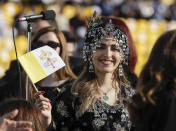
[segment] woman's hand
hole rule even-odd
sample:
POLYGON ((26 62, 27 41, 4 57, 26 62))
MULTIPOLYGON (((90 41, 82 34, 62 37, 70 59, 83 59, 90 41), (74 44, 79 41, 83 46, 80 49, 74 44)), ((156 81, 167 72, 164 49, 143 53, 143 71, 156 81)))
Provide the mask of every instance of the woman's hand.
POLYGON ((41 112, 42 117, 44 125, 46 125, 46 129, 48 127, 51 122, 52 117, 51 114, 51 106, 50 102, 52 102, 47 98, 42 95, 43 94, 45 93, 42 91, 37 92, 34 96, 35 102, 35 104, 37 107, 41 112))
POLYGON ((0 131, 32 131, 31 127, 32 125, 32 123, 28 121, 15 121, 10 119, 12 119, 18 114, 18 110, 16 110, 18 109, 14 110, 6 114, 1 117, 0 118, 0 131))

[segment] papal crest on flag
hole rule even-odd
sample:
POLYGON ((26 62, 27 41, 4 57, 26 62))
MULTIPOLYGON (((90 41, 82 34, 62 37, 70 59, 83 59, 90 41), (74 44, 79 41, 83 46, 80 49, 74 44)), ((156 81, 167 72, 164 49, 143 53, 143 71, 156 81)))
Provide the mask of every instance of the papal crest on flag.
POLYGON ((48 46, 44 46, 39 48, 38 48, 23 55, 18 58, 20 63, 25 71, 32 82, 33 84, 37 82, 46 77, 55 72, 61 68, 65 66, 65 64, 61 58, 55 50, 48 46))

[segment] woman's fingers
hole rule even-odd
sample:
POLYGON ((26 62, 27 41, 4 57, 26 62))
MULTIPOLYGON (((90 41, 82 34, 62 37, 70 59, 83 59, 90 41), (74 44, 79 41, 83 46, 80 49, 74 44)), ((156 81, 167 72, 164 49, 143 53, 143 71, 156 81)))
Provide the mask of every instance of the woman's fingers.
POLYGON ((38 92, 34 94, 34 99, 36 99, 41 95, 45 93, 45 91, 38 91, 38 92))
POLYGON ((25 128, 21 127, 23 128, 19 128, 13 131, 32 131, 32 129, 30 128, 25 128))
POLYGON ((31 127, 32 126, 32 122, 26 121, 18 121, 14 124, 17 124, 15 125, 17 128, 26 127, 31 127))
POLYGON ((31 126, 32 128, 32 122, 26 121, 17 121, 9 120, 8 124, 9 122, 8 126, 7 131, 13 131, 11 130, 16 131, 32 131, 31 126))
POLYGON ((40 95, 36 98, 38 99, 35 99, 35 104, 38 105, 45 104, 43 105, 50 103, 51 101, 47 98, 42 95, 40 95))
POLYGON ((46 107, 50 107, 50 103, 51 101, 47 98, 42 95, 44 93, 41 91, 39 92, 37 92, 34 97, 35 99, 35 103, 37 107, 41 108, 42 106, 46 108, 46 107))
POLYGON ((16 109, 2 116, 3 119, 12 119, 18 114, 18 110, 16 109))
POLYGON ((49 101, 44 101, 38 100, 37 102, 36 100, 36 105, 40 110, 45 109, 46 109, 50 108, 50 104, 49 101))
POLYGON ((35 99, 35 103, 36 107, 40 110, 42 117, 44 121, 43 121, 47 127, 51 122, 51 104, 50 103, 51 101, 47 98, 42 95, 44 93, 40 91, 41 92, 37 92, 34 97, 35 99))
POLYGON ((20 121, 10 120, 12 119, 18 114, 18 110, 16 109, 6 114, 1 117, 0 118, 0 131, 32 131, 31 126, 32 128, 32 122, 28 121, 20 121))

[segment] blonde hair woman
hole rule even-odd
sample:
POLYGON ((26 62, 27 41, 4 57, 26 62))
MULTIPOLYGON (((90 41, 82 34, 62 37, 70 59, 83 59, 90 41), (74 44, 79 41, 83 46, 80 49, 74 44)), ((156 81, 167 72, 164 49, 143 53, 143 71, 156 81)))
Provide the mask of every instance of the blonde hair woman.
POLYGON ((70 86, 62 89, 60 96, 57 99, 52 109, 54 111, 52 116, 56 126, 56 130, 103 130, 107 131, 112 130, 124 130, 129 131, 131 127, 131 123, 129 120, 126 104, 128 100, 133 94, 134 92, 130 86, 126 78, 123 66, 129 64, 127 59, 129 54, 128 39, 125 32, 121 28, 114 24, 115 20, 116 19, 103 17, 97 17, 95 13, 92 17, 87 19, 88 26, 87 31, 85 42, 83 49, 83 53, 86 64, 83 71, 76 81, 72 87, 70 86))

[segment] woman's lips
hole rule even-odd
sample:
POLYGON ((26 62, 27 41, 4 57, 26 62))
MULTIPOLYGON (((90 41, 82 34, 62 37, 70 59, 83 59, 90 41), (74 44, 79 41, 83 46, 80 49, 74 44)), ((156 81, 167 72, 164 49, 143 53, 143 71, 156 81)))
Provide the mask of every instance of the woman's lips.
POLYGON ((105 65, 111 65, 113 62, 113 60, 101 60, 99 61, 105 65))

